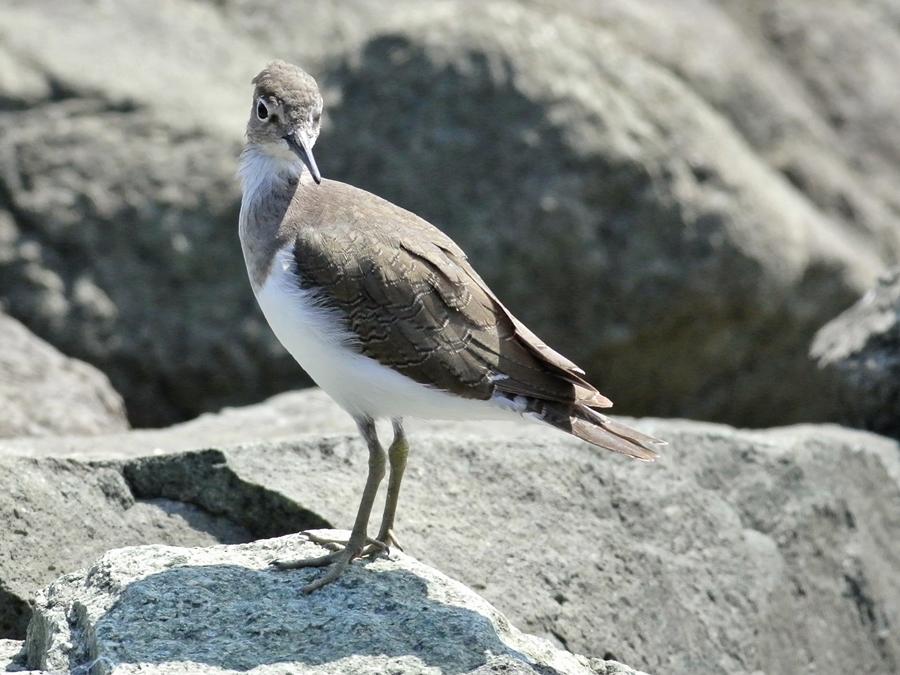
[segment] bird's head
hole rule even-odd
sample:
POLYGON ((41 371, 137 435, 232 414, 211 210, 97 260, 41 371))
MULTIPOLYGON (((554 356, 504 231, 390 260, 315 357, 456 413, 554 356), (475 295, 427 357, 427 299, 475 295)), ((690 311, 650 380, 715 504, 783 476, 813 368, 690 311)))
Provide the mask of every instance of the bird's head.
POLYGON ((247 128, 247 142, 274 156, 298 157, 317 183, 321 183, 321 176, 312 153, 312 148, 319 134, 323 102, 315 79, 300 68, 279 60, 271 61, 252 81, 255 86, 251 113, 247 128))

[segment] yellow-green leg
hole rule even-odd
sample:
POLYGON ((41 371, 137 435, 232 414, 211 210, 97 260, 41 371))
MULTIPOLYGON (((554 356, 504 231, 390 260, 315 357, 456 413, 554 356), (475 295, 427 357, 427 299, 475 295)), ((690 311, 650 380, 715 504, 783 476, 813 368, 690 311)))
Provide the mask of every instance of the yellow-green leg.
POLYGON ((396 418, 392 420, 394 434, 394 438, 388 451, 388 456, 390 467, 388 489, 381 526, 376 540, 387 547, 394 546, 403 550, 393 533, 394 522, 403 474, 406 467, 409 448, 402 424, 402 419, 396 418))

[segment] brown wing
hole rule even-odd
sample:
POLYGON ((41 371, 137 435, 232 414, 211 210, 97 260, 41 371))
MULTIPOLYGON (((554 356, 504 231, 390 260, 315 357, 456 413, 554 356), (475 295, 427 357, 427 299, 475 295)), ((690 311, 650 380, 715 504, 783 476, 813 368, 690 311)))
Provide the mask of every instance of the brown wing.
MULTIPOLYGON (((419 382, 469 398, 488 399, 496 390, 552 401, 606 407, 612 404, 581 378, 583 371, 540 341, 504 308, 468 263, 462 251, 443 233, 414 215, 366 193, 354 190, 354 199, 366 194, 366 209, 329 212, 328 203, 319 203, 317 222, 327 224, 297 232, 294 253, 301 285, 329 288, 327 301, 346 313, 349 329, 358 336, 361 352, 419 382)), ((325 182, 326 191, 316 192, 320 202, 330 189, 338 195, 349 186, 325 182)))

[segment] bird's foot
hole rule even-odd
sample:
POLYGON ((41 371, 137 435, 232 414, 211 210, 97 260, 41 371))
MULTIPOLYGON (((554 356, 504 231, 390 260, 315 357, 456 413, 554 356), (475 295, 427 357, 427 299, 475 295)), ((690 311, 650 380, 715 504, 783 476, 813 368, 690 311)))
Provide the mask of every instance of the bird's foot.
POLYGON ((352 560, 360 555, 364 548, 364 542, 357 545, 349 541, 340 550, 318 557, 294 560, 273 560, 270 565, 280 570, 288 570, 309 567, 331 566, 326 574, 301 588, 301 593, 308 594, 335 580, 343 571, 352 560))
MULTIPOLYGON (((359 543, 354 542, 352 536, 348 539, 319 534, 314 531, 306 531, 301 533, 310 541, 331 549, 331 553, 321 556, 310 558, 291 560, 274 560, 269 564, 279 570, 287 570, 314 567, 332 566, 325 575, 305 586, 301 589, 302 593, 307 594, 335 580, 353 559, 363 556, 370 556, 383 552, 389 552, 390 545, 367 536, 361 538, 359 543)), ((393 535, 389 533, 389 541, 400 548, 393 535)))
MULTIPOLYGON (((336 552, 342 551, 348 545, 349 539, 323 535, 318 534, 316 530, 300 532, 308 540, 336 552)), ((360 555, 368 555, 368 551, 374 547, 377 550, 387 551, 390 546, 370 537, 366 537, 365 541, 366 545, 365 552, 360 555)))
POLYGON ((341 549, 323 556, 302 559, 290 560, 276 560, 269 562, 270 566, 274 567, 280 570, 286 570, 297 569, 307 567, 316 567, 329 565, 336 562, 344 555, 346 548, 342 547, 341 549))
POLYGON ((380 533, 376 539, 368 538, 369 544, 362 552, 360 556, 372 556, 381 553, 390 554, 391 548, 396 548, 402 552, 404 550, 395 536, 392 530, 389 529, 385 532, 380 533))
POLYGON ((326 574, 301 588, 301 593, 308 594, 334 581, 344 570, 351 561, 361 553, 361 547, 345 546, 342 550, 307 561, 301 560, 281 565, 275 564, 280 569, 290 569, 311 566, 320 566, 331 565, 326 574))

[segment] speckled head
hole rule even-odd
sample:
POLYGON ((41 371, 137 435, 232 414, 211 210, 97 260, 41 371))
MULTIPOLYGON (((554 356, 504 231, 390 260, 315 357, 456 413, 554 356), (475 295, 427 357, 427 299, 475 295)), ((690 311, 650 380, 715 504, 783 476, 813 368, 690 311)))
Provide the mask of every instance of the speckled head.
POLYGON ((255 86, 252 109, 247 128, 248 144, 255 144, 274 154, 283 149, 289 149, 303 161, 317 183, 322 180, 312 153, 312 148, 319 134, 323 102, 315 79, 298 67, 279 60, 271 61, 252 81, 255 86))

